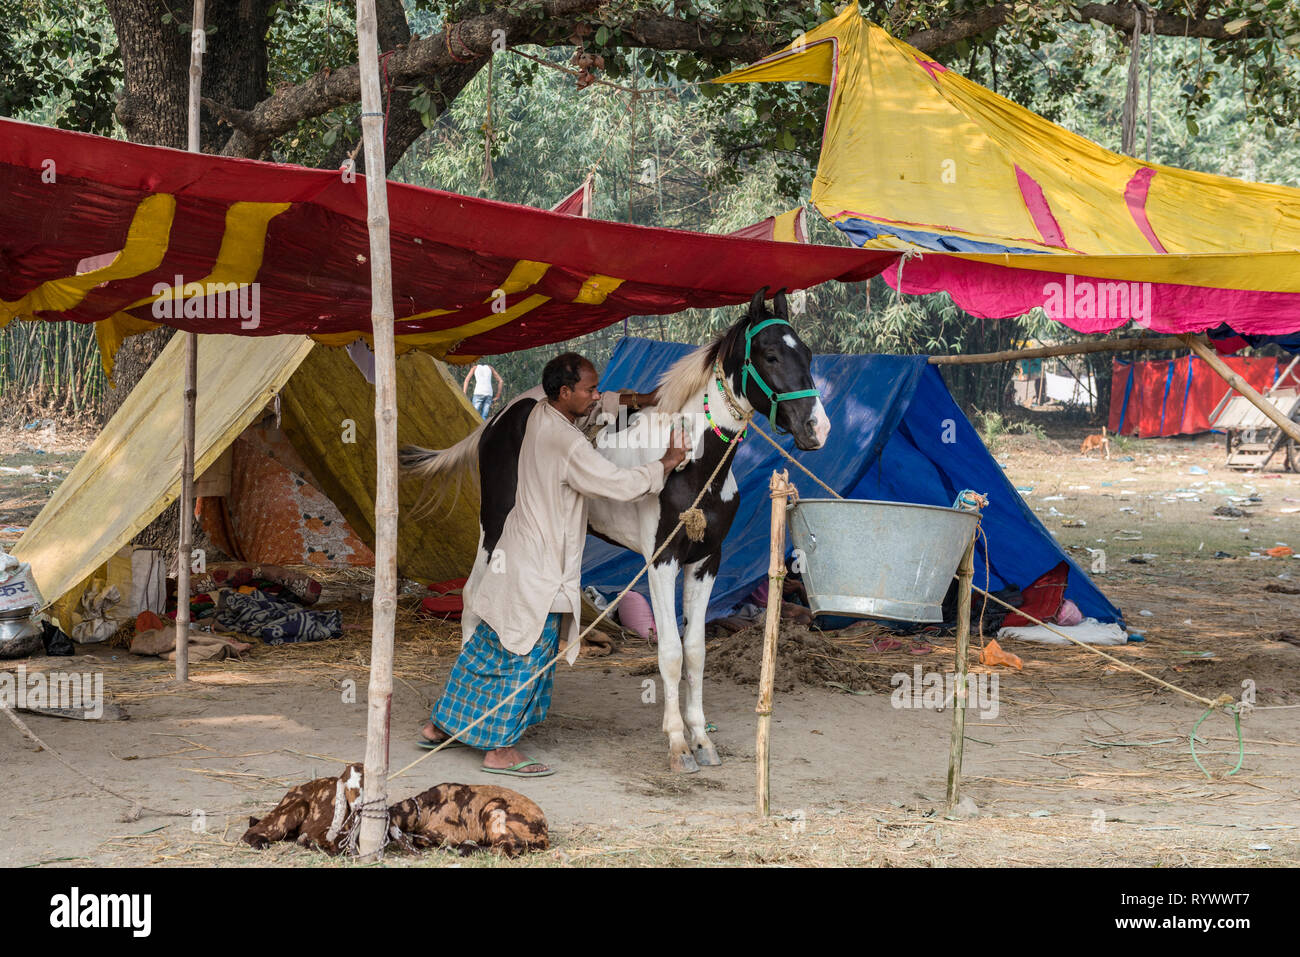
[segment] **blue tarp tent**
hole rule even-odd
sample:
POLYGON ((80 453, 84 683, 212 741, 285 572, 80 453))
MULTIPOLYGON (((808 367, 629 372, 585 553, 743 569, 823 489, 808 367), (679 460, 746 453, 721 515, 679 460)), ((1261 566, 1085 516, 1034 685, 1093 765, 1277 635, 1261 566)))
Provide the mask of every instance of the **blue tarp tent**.
MULTIPOLYGON (((1121 615, 1046 530, 1007 479, 949 393, 937 369, 922 356, 815 356, 812 369, 833 426, 826 449, 798 452, 788 437, 776 437, 803 464, 844 497, 951 506, 959 491, 969 488, 990 496, 981 524, 988 541, 988 589, 993 592, 1007 585, 1025 586, 1064 559, 1071 565, 1066 593, 1086 615, 1108 622, 1121 620, 1121 615)), ((743 502, 724 546, 724 557, 709 607, 710 617, 723 616, 767 577, 770 510, 767 488, 772 470, 790 466, 767 442, 755 435, 741 443, 733 464, 743 502)), ((670 365, 695 347, 626 337, 617 345, 599 387, 650 391, 670 365)), ((643 558, 589 536, 584 554, 583 583, 608 593, 620 591, 643 566, 643 558)), ((802 498, 828 497, 826 492, 795 468, 789 470, 802 498)), ((977 542, 975 585, 985 586, 985 549, 977 542)), ((770 434, 774 433, 765 417, 757 421, 770 434)), ((648 595, 643 579, 637 588, 648 595)))

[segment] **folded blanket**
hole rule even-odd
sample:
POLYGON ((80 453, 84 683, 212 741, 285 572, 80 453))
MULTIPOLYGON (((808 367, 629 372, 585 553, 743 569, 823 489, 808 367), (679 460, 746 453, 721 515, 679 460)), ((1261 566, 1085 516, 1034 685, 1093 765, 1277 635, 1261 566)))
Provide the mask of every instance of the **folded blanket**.
POLYGON ((256 589, 250 594, 242 594, 236 591, 225 593, 223 606, 216 619, 218 625, 223 628, 259 637, 269 645, 336 638, 342 635, 341 610, 323 611, 306 611, 294 602, 276 599, 256 589))
MULTIPOLYGON (((1080 624, 1071 626, 1053 625, 1055 629, 1088 644, 1097 645, 1116 645, 1128 643, 1128 636, 1125 630, 1117 624, 1111 623, 1104 624, 1092 617, 1084 619, 1080 624)), ((1043 626, 1016 626, 1003 628, 996 633, 998 638, 1014 638, 1022 640, 1061 645, 1070 644, 1068 640, 1043 626)))
MULTIPOLYGON (((191 631, 188 646, 188 657, 190 661, 222 660, 228 657, 237 657, 250 649, 251 645, 224 636, 203 632, 191 631)), ((144 656, 158 656, 170 660, 175 660, 176 630, 174 623, 160 628, 138 631, 133 638, 130 648, 132 654, 144 656)))

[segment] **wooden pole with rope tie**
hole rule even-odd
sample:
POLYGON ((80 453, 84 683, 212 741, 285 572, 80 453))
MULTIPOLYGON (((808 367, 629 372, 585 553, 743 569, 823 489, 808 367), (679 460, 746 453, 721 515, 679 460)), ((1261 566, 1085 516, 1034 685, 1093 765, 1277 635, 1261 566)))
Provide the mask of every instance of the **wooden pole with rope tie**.
POLYGON ((379 57, 375 0, 357 0, 358 61, 360 78, 371 281, 371 318, 375 364, 376 483, 375 504, 375 586, 372 601, 372 641, 367 703, 367 732, 360 820, 356 833, 357 851, 363 859, 379 859, 387 840, 387 789, 393 677, 392 673, 396 604, 396 549, 398 506, 396 379, 390 236, 384 154, 384 116, 379 74, 379 57))
MULTIPOLYGON (((190 581, 194 501, 195 427, 197 387, 197 334, 189 331, 185 336, 185 376, 182 438, 181 492, 178 504, 177 607, 175 622, 175 675, 177 683, 183 685, 188 682, 189 667, 188 644, 191 615, 190 600, 190 581)), ((205 0, 194 0, 192 19, 187 122, 188 152, 201 153, 200 107, 203 52, 205 48, 205 0)), ((183 287, 173 295, 183 295, 183 287)))
POLYGON ((958 587, 957 594, 957 626, 955 664, 956 676, 954 688, 953 718, 951 728, 946 800, 947 809, 950 813, 960 801, 961 772, 964 750, 965 718, 968 694, 967 682, 970 627, 971 593, 973 574, 973 557, 976 535, 972 533, 971 538, 962 555, 957 572, 958 587))
POLYGON ((1104 339, 1020 349, 1012 349, 989 353, 977 353, 927 356, 928 364, 951 365, 993 363, 1026 359, 1086 354, 1116 351, 1158 351, 1183 349, 1186 344, 1179 335, 1138 337, 1121 339, 1104 339))
POLYGON ((784 581, 786 576, 784 557, 786 534, 786 511, 792 497, 797 502, 797 488, 790 482, 788 469, 781 472, 773 471, 769 484, 771 505, 770 542, 767 603, 758 699, 755 710, 758 717, 756 737, 756 809, 762 819, 770 814, 770 729, 776 661, 776 648, 780 625, 784 581))

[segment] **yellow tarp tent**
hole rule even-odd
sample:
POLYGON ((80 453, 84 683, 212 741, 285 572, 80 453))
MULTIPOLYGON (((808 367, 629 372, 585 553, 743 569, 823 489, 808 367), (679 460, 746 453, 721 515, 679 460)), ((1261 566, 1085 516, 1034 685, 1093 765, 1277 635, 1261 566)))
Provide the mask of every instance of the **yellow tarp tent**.
MULTIPOLYGON (((373 388, 343 350, 319 346, 302 336, 245 337, 199 336, 195 451, 196 475, 201 475, 262 412, 277 393, 281 395, 282 426, 298 452, 357 534, 373 546, 375 459, 373 388)), ((175 336, 11 551, 31 566, 47 603, 78 596, 95 572, 180 495, 184 336, 175 336)), ((398 442, 442 449, 466 435, 481 422, 444 366, 425 354, 411 353, 398 359, 398 442)), ((468 574, 478 540, 477 495, 462 496, 449 511, 415 521, 408 516, 419 491, 418 483, 403 483, 398 548, 398 572, 413 579, 440 580, 468 574)))

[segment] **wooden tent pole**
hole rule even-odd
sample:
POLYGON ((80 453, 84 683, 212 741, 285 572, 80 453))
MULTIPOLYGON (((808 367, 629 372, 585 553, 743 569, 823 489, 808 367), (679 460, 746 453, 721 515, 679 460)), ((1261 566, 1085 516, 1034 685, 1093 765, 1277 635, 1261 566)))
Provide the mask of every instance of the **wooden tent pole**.
POLYGON ((1163 336, 1159 337, 1142 337, 1112 340, 1099 340, 1023 349, 1014 349, 982 354, 937 355, 928 357, 928 363, 951 365, 993 363, 1026 359, 1104 352, 1139 350, 1147 351, 1181 349, 1185 344, 1181 336, 1163 336))
MULTIPOLYGON (((190 579, 194 501, 195 435, 195 419, 197 388, 197 333, 185 333, 185 379, 183 425, 183 450, 178 523, 179 533, 177 564, 177 612, 175 621, 176 641, 176 679, 179 684, 188 681, 188 644, 190 621, 190 579)), ((187 116, 188 150, 195 153, 201 152, 200 119, 200 105, 203 53, 205 49, 205 0, 194 0, 193 6, 187 116)))
POLYGON ((377 469, 375 505, 375 584, 372 606, 372 640, 367 712, 367 734, 358 853, 365 859, 381 858, 387 835, 387 787, 396 597, 396 550, 398 509, 396 375, 390 241, 384 135, 385 131, 378 61, 379 56, 375 0, 357 0, 357 27, 372 290, 371 319, 375 357, 375 413, 377 469))
POLYGON ((784 561, 787 501, 794 488, 790 483, 788 469, 780 472, 774 470, 770 479, 771 505, 771 534, 767 605, 758 701, 756 707, 758 722, 756 742, 756 803, 758 814, 765 818, 770 812, 770 726, 776 663, 775 659, 783 596, 783 585, 786 572, 784 561))
POLYGON ((961 771, 964 748, 964 731, 968 692, 967 686, 971 599, 976 534, 972 532, 972 537, 962 556, 957 572, 958 590, 955 677, 952 726, 946 800, 948 811, 952 810, 960 800, 961 771))
POLYGON ((1292 422, 1242 377, 1230 368, 1207 342, 1199 337, 1190 335, 1184 335, 1179 337, 1222 378, 1234 389, 1246 398, 1266 416, 1281 428, 1285 434, 1300 443, 1300 423, 1292 422))

